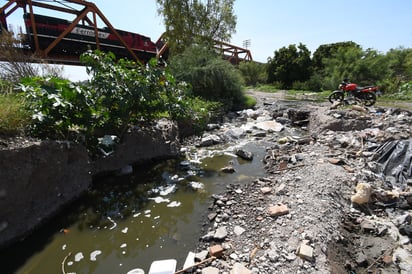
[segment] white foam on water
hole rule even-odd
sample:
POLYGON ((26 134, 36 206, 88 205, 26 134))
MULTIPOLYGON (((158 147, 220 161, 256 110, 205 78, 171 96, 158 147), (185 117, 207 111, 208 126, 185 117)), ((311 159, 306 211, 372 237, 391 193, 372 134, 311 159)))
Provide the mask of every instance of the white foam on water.
POLYGON ((102 251, 98 250, 96 250, 90 253, 90 260, 92 261, 96 261, 96 257, 101 254, 102 254, 102 251))
POLYGON ((108 215, 107 219, 114 225, 108 229, 111 230, 113 230, 115 227, 116 229, 117 223, 112 220, 114 219, 111 219, 108 215))
POLYGON ((81 261, 84 257, 83 253, 82 252, 78 252, 75 256, 75 261, 77 262, 81 261))
POLYGON ((176 185, 172 185, 167 187, 162 187, 159 194, 162 196, 165 196, 175 191, 176 189, 176 185))
POLYGON ((199 182, 191 181, 193 182, 189 182, 189 184, 192 188, 196 190, 200 189, 204 189, 204 184, 199 182))
POLYGON ((158 196, 158 197, 153 198, 149 198, 149 199, 154 201, 154 202, 158 204, 161 203, 169 203, 170 201, 169 199, 158 196))
POLYGON ((171 208, 172 207, 179 207, 181 204, 181 202, 177 201, 173 201, 166 206, 171 208))

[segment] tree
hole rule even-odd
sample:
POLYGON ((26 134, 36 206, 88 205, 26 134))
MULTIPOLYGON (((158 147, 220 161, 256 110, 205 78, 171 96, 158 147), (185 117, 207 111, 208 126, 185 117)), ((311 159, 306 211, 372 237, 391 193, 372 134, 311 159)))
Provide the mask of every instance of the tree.
POLYGON ((241 62, 238 67, 241 73, 246 85, 250 85, 255 86, 259 83, 265 83, 267 76, 266 70, 266 66, 267 65, 256 62, 250 61, 252 62, 241 62))
POLYGON ((294 82, 298 81, 302 82, 306 81, 310 78, 311 74, 311 54, 307 47, 301 43, 300 43, 297 48, 295 44, 284 47, 280 49, 274 53, 274 58, 269 58, 268 63, 268 81, 271 82, 279 81, 284 88, 290 88, 294 82))
POLYGON ((13 82, 17 82, 24 77, 31 77, 39 74, 38 68, 31 63, 30 62, 30 57, 22 53, 21 46, 22 42, 21 35, 15 37, 12 32, 4 31, 0 35, 0 51, 2 56, 5 60, 5 62, 0 62, 0 78, 13 82))
POLYGON ((62 77, 63 73, 63 66, 51 65, 45 63, 37 64, 32 64, 32 56, 23 52, 25 46, 24 35, 20 29, 19 34, 16 35, 12 32, 3 30, 0 34, 0 54, 5 61, 0 63, 0 79, 12 82, 17 82, 21 79, 27 77, 33 77, 39 75, 45 75, 49 76, 62 77))
POLYGON ((412 49, 408 48, 398 47, 400 48, 392 49, 387 52, 384 58, 386 62, 386 69, 385 79, 379 79, 381 80, 379 84, 386 93, 396 93, 400 91, 404 85, 412 80, 412 49))
POLYGON ((377 82, 383 79, 387 73, 387 62, 383 55, 372 49, 362 50, 362 48, 357 46, 350 47, 341 47, 329 58, 323 58, 324 69, 323 72, 324 76, 323 81, 323 87, 327 89, 334 89, 342 79, 347 78, 360 85, 366 85, 377 82))
POLYGON ((351 41, 346 41, 348 42, 342 42, 327 44, 320 45, 313 54, 312 60, 313 62, 313 67, 315 72, 318 72, 324 69, 324 65, 323 60, 326 58, 330 58, 341 48, 345 48, 356 47, 360 49, 361 47, 357 44, 356 43, 351 41))
POLYGON ((386 54, 386 56, 389 64, 388 65, 390 69, 390 77, 398 78, 402 80, 408 81, 412 80, 412 49, 407 49, 400 47, 402 48, 392 49, 386 54))
POLYGON ((225 110, 230 110, 242 107, 245 101, 245 97, 242 90, 240 72, 231 64, 222 58, 217 53, 210 49, 197 45, 193 45, 185 50, 182 54, 176 55, 170 60, 169 68, 178 81, 183 81, 189 83, 192 88, 192 95, 206 100, 219 102, 224 105, 225 110))
POLYGON ((183 52, 184 49, 193 44, 205 44, 212 45, 214 40, 223 41, 229 41, 236 28, 236 17, 233 12, 234 0, 189 0, 185 1, 177 0, 157 0, 159 14, 163 16, 166 29, 165 35, 172 53, 177 54, 183 52))

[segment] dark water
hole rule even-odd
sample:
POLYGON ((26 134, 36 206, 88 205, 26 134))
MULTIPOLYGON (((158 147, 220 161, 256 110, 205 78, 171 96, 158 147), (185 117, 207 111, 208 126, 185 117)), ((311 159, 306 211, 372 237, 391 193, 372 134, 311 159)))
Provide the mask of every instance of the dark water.
POLYGON ((211 202, 210 194, 222 192, 229 183, 244 184, 259 176, 264 176, 262 161, 265 151, 264 146, 250 143, 244 147, 255 154, 253 162, 242 161, 235 156, 221 151, 203 159, 194 170, 183 170, 179 164, 181 160, 171 160, 135 168, 132 175, 102 178, 95 181, 93 190, 62 213, 22 242, 0 252, 1 273, 78 273, 126 273, 133 268, 142 268, 147 274, 151 263, 155 260, 168 259, 176 259, 180 270, 189 251, 193 251, 201 234, 201 226, 206 221, 207 209, 211 202), (233 164, 236 172, 232 174, 226 174, 218 171, 230 162, 233 164), (197 189, 199 182, 204 188, 197 189))

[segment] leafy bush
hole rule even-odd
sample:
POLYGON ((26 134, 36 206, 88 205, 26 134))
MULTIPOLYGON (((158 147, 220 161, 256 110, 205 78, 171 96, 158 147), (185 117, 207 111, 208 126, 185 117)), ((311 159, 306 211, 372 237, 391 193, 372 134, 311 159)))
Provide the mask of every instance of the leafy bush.
POLYGON ((191 85, 193 96, 198 96, 206 100, 222 102, 226 110, 240 108, 243 106, 245 99, 242 89, 242 79, 235 67, 211 50, 198 46, 193 46, 187 49, 183 53, 172 58, 170 62, 170 67, 171 71, 179 81, 187 82, 191 85))
POLYGON ((129 124, 146 122, 150 122, 164 114, 173 118, 180 115, 185 110, 182 108, 183 96, 185 96, 186 86, 178 84, 170 73, 166 70, 159 68, 155 60, 144 66, 139 65, 134 62, 122 59, 116 61, 114 55, 110 53, 106 54, 98 51, 94 52, 89 51, 81 56, 81 60, 86 64, 87 73, 91 74, 92 78, 86 87, 93 95, 95 108, 93 114, 94 118, 98 121, 98 125, 106 129, 118 129, 122 132, 126 129, 129 124))
POLYGON ((398 91, 386 95, 385 97, 390 99, 401 100, 408 100, 408 101, 412 100, 412 80, 411 82, 407 82, 402 84, 400 84, 398 91))
POLYGON ((208 123, 215 122, 223 116, 223 107, 221 103, 217 102, 210 101, 206 101, 199 97, 193 97, 187 96, 184 101, 184 109, 186 110, 183 114, 176 118, 179 125, 179 132, 181 137, 186 137, 192 135, 200 135, 206 128, 208 123))
POLYGON ((247 95, 245 96, 246 100, 245 98, 245 103, 244 107, 247 109, 254 107, 257 103, 257 102, 256 98, 252 96, 247 95))
POLYGON ((238 67, 244 81, 246 85, 251 86, 255 86, 260 83, 262 83, 261 84, 266 82, 267 76, 266 65, 255 62, 241 62, 238 67))
POLYGON ((86 85, 78 85, 66 80, 54 77, 43 78, 39 77, 24 78, 21 82, 20 87, 26 98, 26 105, 32 116, 30 131, 32 135, 57 139, 69 139, 74 132, 83 134, 89 142, 95 143, 96 137, 106 134, 121 136, 130 124, 149 123, 155 119, 164 116, 173 118, 183 116, 185 111, 183 103, 183 98, 186 86, 177 84, 174 79, 168 72, 157 67, 153 64, 142 66, 133 62, 121 59, 116 62, 114 54, 107 54, 90 51, 81 56, 82 61, 86 64, 88 73, 92 74, 92 78, 86 85))
POLYGON ((197 97, 188 96, 188 86, 184 83, 177 83, 172 75, 166 70, 158 67, 154 61, 144 66, 122 59, 115 61, 115 55, 89 51, 82 55, 81 60, 87 65, 87 71, 92 77, 90 81, 83 85, 71 83, 70 81, 54 77, 43 78, 39 77, 24 78, 19 86, 26 99, 26 106, 31 116, 30 132, 34 136, 45 138, 77 140, 84 141, 92 153, 96 151, 98 138, 104 135, 115 135, 121 138, 130 125, 149 124, 161 117, 167 117, 188 124, 198 132, 204 129, 205 125, 212 119, 213 113, 217 113, 222 108, 220 103, 204 101, 197 97))
POLYGON ((29 78, 23 78, 20 84, 20 88, 26 98, 26 106, 31 115, 32 122, 29 128, 30 133, 37 137, 46 137, 56 139, 66 139, 71 131, 80 131, 84 132, 93 128, 93 123, 92 114, 95 107, 93 94, 86 89, 72 83, 68 80, 52 77, 47 78, 39 77, 33 77, 29 78))

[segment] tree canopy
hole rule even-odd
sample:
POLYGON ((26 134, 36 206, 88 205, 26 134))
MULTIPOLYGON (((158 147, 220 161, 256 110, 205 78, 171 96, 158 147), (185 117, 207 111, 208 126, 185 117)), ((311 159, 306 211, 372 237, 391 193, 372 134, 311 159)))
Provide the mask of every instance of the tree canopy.
POLYGON ((293 44, 282 48, 275 52, 274 58, 269 58, 268 63, 268 78, 270 82, 276 81, 281 82, 284 88, 290 88, 294 81, 304 81, 308 80, 311 75, 311 59, 310 52, 304 44, 300 43, 297 47, 293 44))
POLYGON ((400 47, 395 49, 391 49, 386 53, 379 52, 370 48, 364 49, 359 45, 351 41, 320 45, 316 50, 311 57, 311 52, 301 42, 298 47, 294 44, 281 48, 274 52, 274 56, 268 58, 267 68, 267 82, 276 84, 280 88, 285 88, 315 90, 328 90, 335 89, 342 79, 347 78, 360 85, 378 84, 385 93, 396 93, 406 84, 412 81, 412 49, 400 47))
POLYGON ((186 1, 176 0, 157 0, 159 14, 163 17, 166 30, 165 35, 171 49, 172 54, 182 53, 184 49, 194 44, 212 44, 214 40, 223 41, 229 41, 236 28, 236 17, 233 12, 234 0, 190 0, 186 1))

